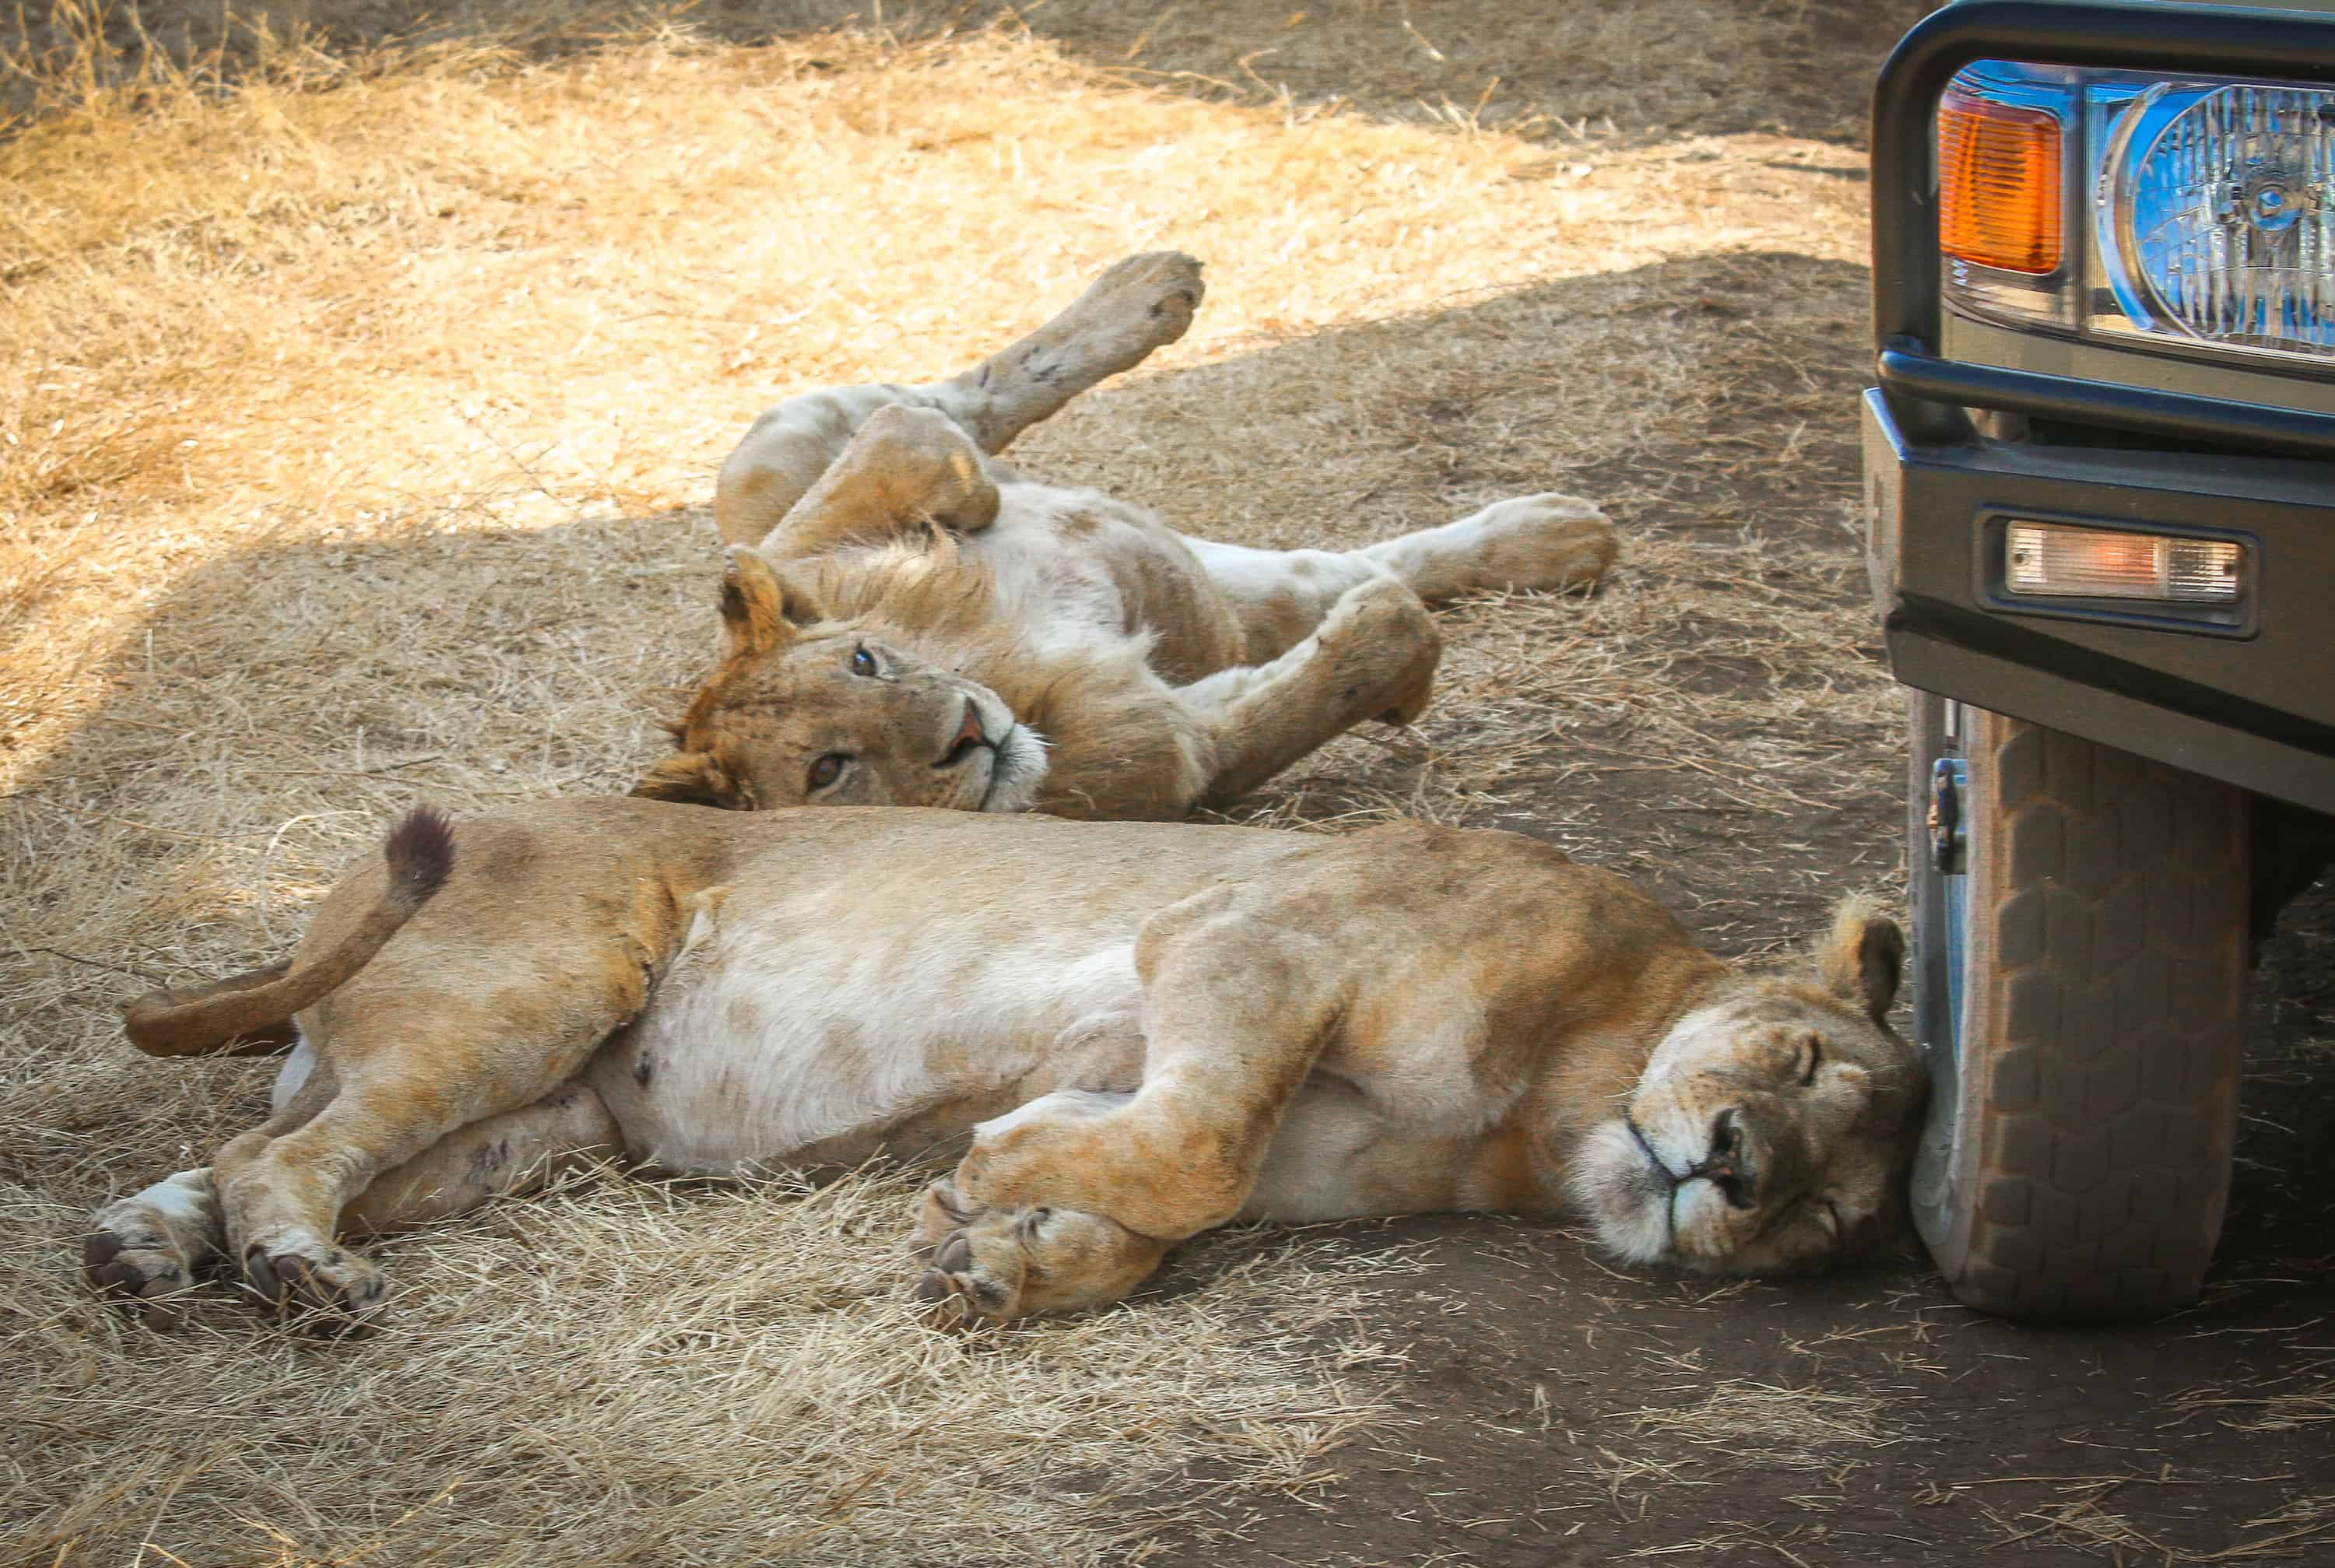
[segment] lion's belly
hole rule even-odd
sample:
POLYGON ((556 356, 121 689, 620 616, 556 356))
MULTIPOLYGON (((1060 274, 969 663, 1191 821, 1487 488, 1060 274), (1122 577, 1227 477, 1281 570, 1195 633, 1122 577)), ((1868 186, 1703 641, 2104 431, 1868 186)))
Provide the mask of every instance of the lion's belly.
POLYGON ((587 1074, 620 1125, 632 1157, 679 1174, 731 1174, 748 1167, 854 1161, 911 1137, 920 1147, 889 1148, 906 1157, 963 1132, 1000 1106, 1068 1082, 1140 1074, 1139 995, 1131 941, 995 934, 983 942, 935 953, 908 940, 822 943, 799 934, 773 941, 751 926, 714 935, 688 951, 660 982, 646 1011, 596 1056, 587 1074))
POLYGON ((1185 684, 1240 660, 1239 624, 1187 542, 1155 517, 1094 493, 1008 486, 997 524, 964 542, 967 555, 988 569, 995 579, 998 612, 1021 627, 1035 647, 1052 653, 1097 653, 1144 639, 1151 664, 1170 685, 1185 684))
POLYGON ((1088 550, 1065 548, 1049 529, 1031 527, 992 530, 999 537, 981 536, 981 547, 967 552, 993 574, 999 614, 1013 622, 1038 648, 1048 652, 1085 650, 1125 641, 1130 634, 1129 609, 1109 569, 1088 550))
POLYGON ((1467 1141, 1437 1137, 1387 1113, 1352 1085, 1326 1073, 1312 1073, 1284 1114, 1239 1217, 1293 1224, 1457 1208, 1458 1166, 1454 1155, 1467 1141))

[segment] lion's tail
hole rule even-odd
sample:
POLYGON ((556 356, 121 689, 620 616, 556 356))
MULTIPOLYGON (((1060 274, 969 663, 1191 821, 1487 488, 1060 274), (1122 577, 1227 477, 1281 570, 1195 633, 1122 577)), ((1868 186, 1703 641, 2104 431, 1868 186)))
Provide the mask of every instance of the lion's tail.
POLYGON ((389 834, 383 847, 391 876, 388 890, 338 945, 296 970, 288 960, 205 986, 153 992, 124 1004, 125 1032, 138 1050, 159 1057, 263 1054, 289 1046, 288 1019, 348 981, 431 899, 450 876, 455 859, 451 822, 441 811, 425 806, 408 813, 389 834))

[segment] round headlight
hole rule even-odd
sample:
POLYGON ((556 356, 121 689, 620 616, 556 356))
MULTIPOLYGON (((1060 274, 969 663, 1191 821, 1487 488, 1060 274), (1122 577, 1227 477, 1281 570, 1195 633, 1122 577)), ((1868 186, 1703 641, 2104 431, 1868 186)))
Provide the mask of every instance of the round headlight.
POLYGON ((2116 252, 2117 301, 2136 327, 2224 345, 2335 356, 2335 94, 2303 89, 2239 84, 2211 88, 2159 82, 2127 104, 2102 165, 2100 198, 2116 252))

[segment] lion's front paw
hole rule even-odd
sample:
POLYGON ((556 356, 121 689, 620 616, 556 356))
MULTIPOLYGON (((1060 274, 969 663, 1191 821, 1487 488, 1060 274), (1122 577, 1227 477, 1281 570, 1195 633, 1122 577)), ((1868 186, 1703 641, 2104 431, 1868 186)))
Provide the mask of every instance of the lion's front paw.
POLYGON ((916 1293, 955 1321, 998 1321, 1026 1315, 1078 1311, 1119 1300, 1156 1269, 1168 1244, 1132 1232, 1104 1215, 1080 1211, 1032 1206, 981 1212, 941 1238, 917 1283, 916 1293))
POLYGON ((1205 293, 1198 261, 1173 251, 1143 253, 1125 258, 1109 267, 1058 315, 1005 355, 983 384, 991 398, 1028 398, 1059 406, 1059 401, 1108 376, 1133 367, 1155 350, 1183 337, 1205 293))
POLYGON ((940 1308, 945 1318, 960 1322, 978 1320, 1001 1321, 1017 1315, 1026 1268, 1027 1256, 1012 1234, 1013 1215, 985 1216, 974 1224, 948 1233, 934 1248, 929 1265, 923 1272, 915 1289, 919 1299, 940 1308))
POLYGON ((1414 722, 1429 703, 1441 651, 1440 634, 1424 604, 1409 586, 1390 577, 1381 577, 1359 586, 1343 595, 1324 619, 1319 634, 1323 646, 1340 661, 1342 680, 1362 686, 1367 703, 1363 715, 1398 725, 1414 722))
POLYGON ((303 1239, 290 1239, 275 1242, 253 1242, 245 1247, 241 1260, 248 1287, 283 1312, 318 1314, 338 1324, 355 1324, 375 1314, 385 1298, 388 1285, 383 1272, 344 1247, 303 1239))
POLYGON ((914 1244, 920 1256, 928 1256, 951 1236, 962 1230, 974 1216, 974 1207, 963 1200, 952 1180, 945 1177, 929 1184, 920 1203, 914 1244))
POLYGON ((1146 352, 1182 337, 1204 294, 1201 264, 1190 256, 1172 251, 1142 253, 1124 258, 1100 275, 1072 307, 1095 327, 1112 326, 1124 340, 1123 350, 1139 347, 1146 352))
POLYGON ((961 533, 975 533, 993 523, 1000 504, 996 485, 982 466, 978 447, 958 422, 938 411, 895 403, 880 409, 868 417, 824 483, 836 486, 838 498, 857 493, 873 499, 889 527, 912 511, 922 513, 945 528, 961 533))

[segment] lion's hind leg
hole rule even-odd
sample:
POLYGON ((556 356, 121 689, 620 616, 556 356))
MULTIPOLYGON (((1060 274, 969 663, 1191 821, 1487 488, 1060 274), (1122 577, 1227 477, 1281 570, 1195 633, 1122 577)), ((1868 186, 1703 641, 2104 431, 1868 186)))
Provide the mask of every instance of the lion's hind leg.
POLYGON ((392 1234, 458 1215, 492 1200, 529 1191, 570 1172, 622 1154, 622 1130, 596 1091, 586 1083, 575 1079, 532 1105, 464 1125, 409 1160, 379 1175, 340 1215, 340 1233, 353 1236, 392 1234))
MULTIPOLYGON (((362 1319, 380 1304, 387 1287, 379 1269, 334 1240, 344 1209, 375 1183, 466 1127, 535 1106, 570 1082, 599 1043, 638 1009, 647 984, 635 960, 613 953, 608 984, 595 996, 567 953, 564 968, 567 989, 425 987, 391 980, 336 993, 317 1048, 325 1066, 278 1118, 226 1145, 214 1162, 213 1179, 224 1219, 229 1259, 257 1292, 284 1307, 362 1319)), ((518 973, 545 955, 520 951, 499 953, 518 973)), ((427 1197, 429 1166, 406 1201, 427 1197)))
POLYGON ((329 1068, 320 1069, 313 1045, 305 1041, 276 1077, 274 1110, 266 1122, 229 1141, 208 1168, 179 1172, 102 1210, 82 1244, 84 1276, 91 1285, 157 1328, 173 1327, 180 1315, 175 1298, 192 1287, 200 1273, 231 1255, 218 1175, 222 1165, 304 1125, 333 1095, 335 1079, 329 1068))
POLYGON ((1600 582, 1620 554, 1614 528, 1594 503, 1580 498, 1551 492, 1504 499, 1458 520, 1371 546, 1359 553, 1392 571, 1426 601, 1434 603, 1472 592, 1590 588, 1600 582))
POLYGON ((1599 584, 1619 555, 1618 538, 1612 525, 1593 503, 1576 497, 1545 493, 1504 499, 1466 518, 1352 551, 1313 549, 1271 550, 1183 536, 1183 540, 1241 623, 1249 663, 1261 663, 1313 634, 1348 593, 1376 577, 1394 577, 1429 605, 1473 592, 1583 588, 1599 584))
POLYGON ((759 545, 774 531, 878 411, 893 405, 942 415, 964 431, 983 453, 999 452, 1025 429, 1059 411, 1071 398, 1183 336, 1203 294, 1199 263, 1177 252, 1155 252, 1127 257, 1104 272, 1071 305, 1032 333, 960 374, 925 385, 876 384, 825 389, 790 397, 760 416, 723 463, 717 480, 714 515, 724 544, 759 545))
MULTIPOLYGON (((596 1093, 582 1082, 572 1082, 534 1105, 466 1125, 377 1177, 338 1215, 339 1234, 359 1236, 393 1233, 459 1215, 498 1196, 518 1194, 576 1166, 621 1152, 621 1133, 596 1093)), ((178 1173, 100 1211, 82 1244, 84 1276, 92 1286, 157 1329, 174 1327, 180 1315, 178 1298, 228 1253, 226 1229, 209 1168, 178 1173)))
POLYGON ((968 371, 931 389, 941 409, 966 428, 986 452, 999 452, 1024 430, 1056 412, 1079 392, 1138 363, 1152 352, 1183 336, 1204 294, 1200 262, 1178 252, 1160 251, 1127 256, 1100 274, 1078 298, 1035 331, 968 371))

